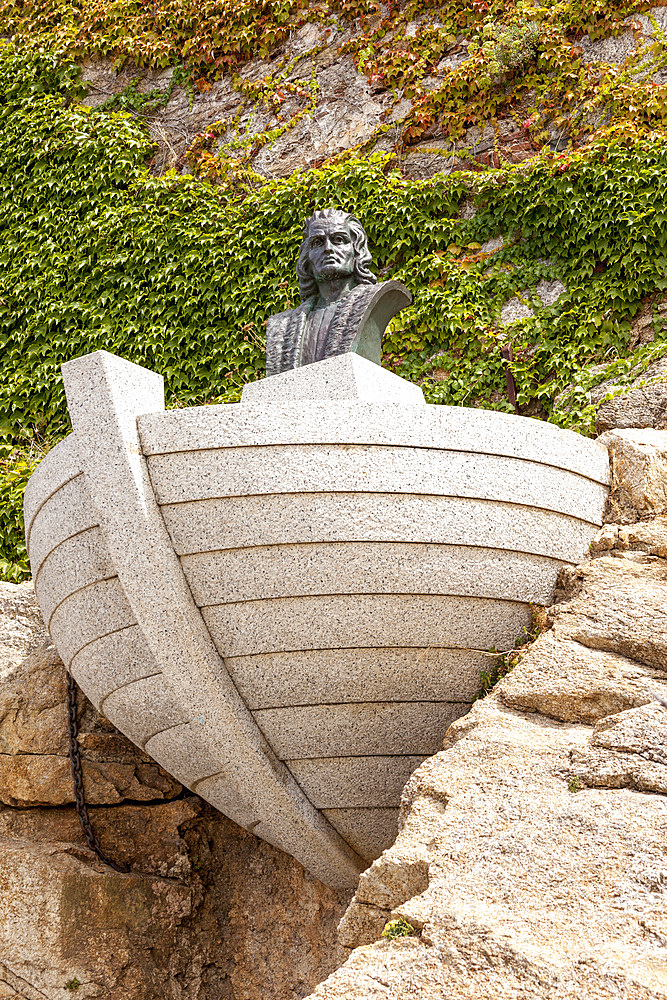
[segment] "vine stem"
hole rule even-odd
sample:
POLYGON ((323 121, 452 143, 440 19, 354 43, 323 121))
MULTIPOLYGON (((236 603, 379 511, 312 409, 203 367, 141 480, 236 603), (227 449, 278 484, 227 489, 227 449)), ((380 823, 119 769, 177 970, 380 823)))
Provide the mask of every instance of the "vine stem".
POLYGON ((92 826, 85 798, 80 750, 78 739, 77 694, 77 685, 72 675, 66 670, 67 684, 67 698, 69 741, 69 748, 77 814, 86 840, 89 847, 105 865, 117 872, 125 874, 130 872, 130 866, 123 862, 115 862, 111 860, 103 853, 101 846, 92 826))

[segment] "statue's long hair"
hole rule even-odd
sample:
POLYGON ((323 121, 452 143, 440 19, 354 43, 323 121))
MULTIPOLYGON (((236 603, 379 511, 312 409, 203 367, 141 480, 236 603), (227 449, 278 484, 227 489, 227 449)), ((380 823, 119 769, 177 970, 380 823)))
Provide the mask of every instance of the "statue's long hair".
POLYGON ((357 284, 373 284, 377 282, 377 278, 370 270, 372 259, 368 246, 366 233, 358 219, 354 216, 337 209, 316 210, 305 223, 303 238, 296 267, 301 300, 304 301, 318 292, 317 286, 308 257, 308 244, 311 222, 324 219, 328 220, 338 217, 340 221, 348 226, 352 239, 355 255, 353 275, 357 284))

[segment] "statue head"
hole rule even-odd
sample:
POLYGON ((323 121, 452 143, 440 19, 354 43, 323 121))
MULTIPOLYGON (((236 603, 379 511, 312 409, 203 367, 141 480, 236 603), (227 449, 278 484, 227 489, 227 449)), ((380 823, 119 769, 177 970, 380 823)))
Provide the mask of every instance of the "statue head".
POLYGON ((374 284, 377 280, 369 268, 372 263, 365 232, 359 221, 352 215, 336 209, 317 210, 306 222, 297 264, 300 297, 304 300, 317 293, 320 283, 351 278, 353 285, 374 284))

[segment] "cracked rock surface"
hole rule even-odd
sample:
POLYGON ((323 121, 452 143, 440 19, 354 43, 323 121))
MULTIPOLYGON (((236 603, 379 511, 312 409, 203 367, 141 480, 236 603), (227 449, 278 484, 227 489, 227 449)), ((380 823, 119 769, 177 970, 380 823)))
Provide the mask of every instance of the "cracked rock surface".
POLYGON ((46 635, 30 584, 0 583, 0 1000, 60 1000, 67 995, 86 1000, 297 1000, 342 960, 335 931, 344 903, 289 857, 241 829, 186 790, 112 727, 79 692, 80 740, 86 796, 94 829, 108 857, 131 865, 131 874, 119 874, 99 862, 86 845, 75 809, 68 753, 65 670, 46 635))
POLYGON ((98 863, 81 837, 67 774, 63 668, 46 639, 29 585, 0 584, 0 996, 0 1000, 57 1000, 75 980, 77 997, 128 1000, 295 1000, 309 993, 313 1000, 512 1000, 523 997, 538 1000, 667 1000, 667 707, 667 437, 667 430, 607 430, 613 477, 607 517, 585 564, 564 570, 542 634, 527 648, 511 673, 448 730, 444 749, 417 769, 404 790, 398 839, 362 876, 335 938, 343 902, 289 858, 238 828, 182 788, 119 735, 82 697, 79 705, 87 789, 96 830, 108 855, 132 865, 131 875, 118 875, 98 863), (390 941, 380 937, 386 922, 402 917, 417 933, 390 941))
POLYGON ((667 432, 626 430, 605 435, 614 460, 610 514, 622 514, 621 523, 606 524, 593 544, 591 561, 563 573, 544 631, 525 651, 511 673, 448 730, 443 751, 425 762, 414 774, 404 790, 398 839, 364 874, 340 927, 341 942, 353 950, 345 964, 311 994, 313 1000, 395 1000, 399 998, 501 1000, 521 997, 650 1000, 667 997, 667 707, 667 603, 667 524, 663 501, 667 432), (379 938, 386 922, 402 916, 417 933, 392 940, 379 938))

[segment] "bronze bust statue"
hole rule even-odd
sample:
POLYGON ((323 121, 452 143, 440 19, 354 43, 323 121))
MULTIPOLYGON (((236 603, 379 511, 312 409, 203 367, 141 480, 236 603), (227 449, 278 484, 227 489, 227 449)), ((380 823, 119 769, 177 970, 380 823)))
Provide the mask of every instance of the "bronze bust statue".
POLYGON ((296 308, 271 316, 267 324, 266 376, 272 375, 348 352, 354 352, 380 365, 382 336, 391 318, 413 300, 408 289, 398 281, 378 282, 370 270, 372 262, 364 229, 353 215, 334 209, 317 211, 306 221, 297 266, 301 304, 296 308))

